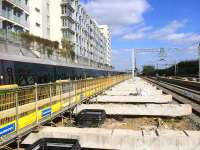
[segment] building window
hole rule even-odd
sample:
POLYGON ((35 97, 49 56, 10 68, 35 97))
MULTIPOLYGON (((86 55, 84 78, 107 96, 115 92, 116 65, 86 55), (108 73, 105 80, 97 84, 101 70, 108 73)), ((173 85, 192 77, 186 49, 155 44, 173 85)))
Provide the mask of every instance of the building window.
POLYGON ((25 0, 25 4, 28 5, 28 0, 25 0))
POLYGON ((29 17, 26 13, 25 15, 25 20, 28 21, 28 17, 29 17))
POLYGON ((36 12, 40 13, 40 9, 39 8, 35 8, 36 12))
POLYGON ((49 3, 47 2, 46 8, 47 6, 47 12, 49 12, 49 3))
POLYGON ((63 18, 63 27, 69 26, 68 25, 68 20, 65 18, 63 18))
POLYGON ((40 27, 40 24, 38 23, 35 24, 37 25, 35 26, 40 27))
POLYGON ((67 6, 66 5, 62 5, 62 14, 66 14, 67 12, 67 6))
POLYGON ((47 32, 48 39, 50 36, 50 29, 48 27, 47 32))

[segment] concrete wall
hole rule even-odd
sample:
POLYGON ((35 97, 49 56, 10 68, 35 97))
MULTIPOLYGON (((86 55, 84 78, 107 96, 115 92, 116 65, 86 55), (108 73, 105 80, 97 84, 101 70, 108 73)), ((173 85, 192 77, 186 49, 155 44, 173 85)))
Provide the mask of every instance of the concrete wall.
POLYGON ((99 26, 100 30, 106 38, 106 51, 107 49, 106 56, 106 63, 109 65, 111 65, 111 55, 112 51, 111 46, 111 32, 108 26, 106 25, 101 25, 99 26))
POLYGON ((50 39, 50 5, 49 0, 42 0, 42 26, 43 34, 43 38, 50 39))
POLYGON ((42 37, 43 36, 42 25, 42 0, 31 0, 29 1, 30 9, 30 19, 29 17, 30 25, 30 33, 35 35, 38 36, 42 37), (37 23, 38 25, 39 23, 40 27, 36 26, 37 23), (37 9, 38 11, 35 10, 37 9))
POLYGON ((62 26, 62 21, 60 17, 61 17, 61 8, 60 3, 61 5, 61 0, 49 0, 50 4, 50 24, 51 30, 50 35, 50 39, 54 41, 58 41, 60 42, 62 38, 62 34, 61 30, 62 26))
POLYGON ((48 28, 49 30, 50 29, 49 22, 48 24, 48 19, 47 19, 49 15, 48 4, 49 0, 30 0, 29 5, 30 3, 30 19, 29 17, 30 23, 30 33, 43 38, 50 39, 50 33, 48 33, 48 28), (39 26, 35 25, 38 24, 39 26), (48 27, 49 25, 49 28, 48 27))
POLYGON ((2 20, 0 20, 0 29, 2 29, 2 20))

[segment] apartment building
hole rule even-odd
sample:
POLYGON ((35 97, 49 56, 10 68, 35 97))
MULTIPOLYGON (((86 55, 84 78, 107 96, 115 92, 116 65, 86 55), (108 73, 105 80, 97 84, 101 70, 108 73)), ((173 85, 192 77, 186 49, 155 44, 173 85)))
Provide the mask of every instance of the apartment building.
POLYGON ((112 51, 111 44, 111 32, 108 26, 106 25, 101 25, 99 26, 100 30, 106 38, 106 64, 111 65, 111 55, 112 51))
POLYGON ((0 29, 10 30, 11 31, 16 32, 25 31, 29 31, 30 28, 29 23, 29 4, 28 0, 0 0, 0 29))
POLYGON ((50 39, 50 5, 49 0, 29 0, 30 10, 29 8, 30 15, 30 19, 29 17, 30 23, 30 33, 35 35, 46 39, 50 39))
POLYGON ((99 28, 97 22, 88 15, 86 11, 79 2, 80 1, 76 0, 75 3, 75 26, 76 46, 76 53, 78 56, 79 57, 84 57, 88 58, 93 61, 95 61, 99 63, 106 64, 105 58, 106 52, 106 45, 105 40, 106 42, 106 37, 101 33, 99 28))
MULTIPOLYGON (((108 50, 111 51, 110 39, 110 32, 108 32, 109 34, 104 34, 99 27, 98 23, 93 19, 90 16, 86 11, 82 5, 80 4, 79 0, 50 0, 50 11, 51 21, 50 25, 51 29, 51 33, 50 39, 60 41, 64 38, 65 38, 75 44, 75 48, 76 60, 81 60, 83 61, 88 59, 93 62, 98 62, 96 63, 111 65, 110 60, 110 55, 108 58, 107 54, 111 55, 110 54, 111 52, 108 53, 108 50), (60 7, 60 11, 58 11, 59 6, 60 7)), ((109 31, 108 27, 106 26, 107 31, 109 31)))
POLYGON ((62 40, 65 39, 71 42, 75 47, 75 62, 79 64, 87 64, 89 63, 105 65, 111 66, 110 60, 111 58, 111 38, 110 32, 108 26, 99 26, 97 22, 88 14, 84 8, 80 3, 79 0, 0 0, 0 5, 2 9, 0 9, 0 28, 7 29, 14 31, 29 31, 31 34, 47 39, 60 42, 60 46, 62 40))

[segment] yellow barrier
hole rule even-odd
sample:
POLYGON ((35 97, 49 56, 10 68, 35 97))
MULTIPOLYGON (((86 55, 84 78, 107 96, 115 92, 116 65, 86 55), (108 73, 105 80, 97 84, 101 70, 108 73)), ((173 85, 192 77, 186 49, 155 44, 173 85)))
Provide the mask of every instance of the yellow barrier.
POLYGON ((63 80, 58 81, 54 83, 43 85, 36 85, 28 87, 13 87, 12 91, 12 95, 4 89, 0 91, 4 95, 0 95, 0 138, 4 138, 16 132, 23 131, 27 127, 32 126, 38 124, 42 120, 55 114, 70 106, 77 104, 86 99, 99 93, 104 91, 112 86, 130 78, 130 75, 120 75, 116 76, 101 78, 93 79, 93 78, 82 80, 75 81, 63 80))
POLYGON ((10 85, 2 85, 0 86, 0 90, 5 90, 14 89, 18 87, 18 85, 14 84, 10 85))

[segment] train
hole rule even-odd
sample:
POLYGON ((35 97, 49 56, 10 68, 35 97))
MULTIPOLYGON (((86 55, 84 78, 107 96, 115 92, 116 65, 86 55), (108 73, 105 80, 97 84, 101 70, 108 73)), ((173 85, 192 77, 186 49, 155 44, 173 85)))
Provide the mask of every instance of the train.
POLYGON ((22 86, 32 85, 36 83, 41 84, 45 83, 54 82, 57 80, 62 80, 69 79, 73 80, 78 79, 82 79, 91 77, 108 76, 123 74, 123 72, 121 72, 110 70, 96 69, 92 69, 77 67, 67 66, 63 66, 44 64, 40 64, 29 62, 16 61, 6 60, 0 60, 0 85, 17 84, 17 85, 22 86))

